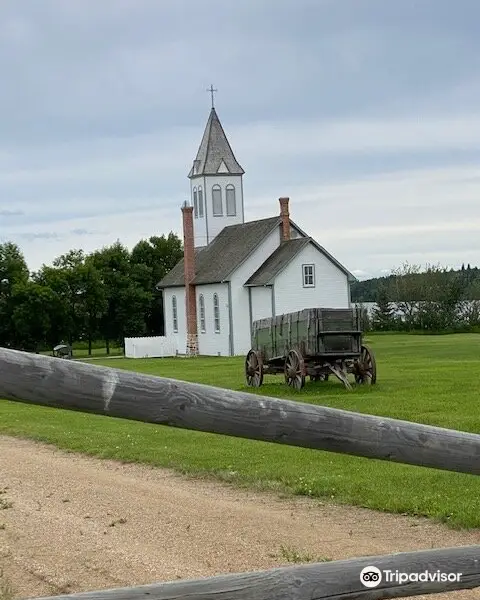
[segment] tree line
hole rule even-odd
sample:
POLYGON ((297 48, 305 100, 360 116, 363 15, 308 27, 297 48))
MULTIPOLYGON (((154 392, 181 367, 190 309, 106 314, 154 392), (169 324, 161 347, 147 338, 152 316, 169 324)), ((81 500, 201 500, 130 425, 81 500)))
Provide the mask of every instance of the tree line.
MULTIPOLYGON (((462 264, 461 269, 457 270, 444 268, 439 266, 426 266, 424 270, 417 265, 410 265, 406 262, 402 267, 395 269, 388 275, 384 277, 373 278, 366 280, 353 283, 351 287, 352 301, 356 303, 376 302, 379 291, 390 284, 392 280, 407 274, 412 279, 422 279, 424 272, 433 269, 437 271, 442 271, 445 275, 445 279, 455 279, 459 278, 468 285, 472 284, 480 279, 480 269, 477 267, 471 267, 470 264, 462 264)), ((466 290, 474 294, 479 289, 466 290)), ((472 297, 471 300, 479 299, 472 297)))
POLYGON ((11 242, 0 244, 0 346, 36 352, 51 349, 61 342, 71 345, 79 340, 87 343, 91 354, 93 341, 103 340, 108 352, 111 344, 123 346, 125 337, 149 335, 163 335, 164 329, 162 298, 155 286, 183 255, 182 241, 171 232, 168 236, 155 236, 141 241, 130 251, 118 241, 88 255, 81 250, 72 250, 54 260, 52 265, 44 265, 36 272, 31 272, 19 247, 11 242))
MULTIPOLYGON (((44 265, 36 272, 31 272, 19 247, 11 242, 0 244, 0 346, 37 352, 51 349, 61 342, 72 345, 76 342, 84 342, 91 353, 93 343, 101 339, 109 352, 110 345, 123 346, 125 337, 165 335, 162 298, 155 286, 183 256, 182 240, 174 233, 139 241, 130 252, 120 241, 86 255, 82 250, 72 250, 54 260, 52 265, 44 265)), ((386 277, 358 283, 352 286, 352 301, 360 305, 364 302, 373 302, 377 305, 364 324, 365 329, 379 330, 466 331, 480 327, 480 269, 468 266, 456 271, 437 266, 418 267, 407 263, 386 277)))
POLYGON ((389 276, 371 281, 375 294, 369 296, 376 305, 370 315, 365 317, 364 327, 372 330, 389 331, 409 331, 442 332, 480 331, 480 271, 476 268, 464 267, 456 272, 445 267, 428 265, 423 269, 419 266, 406 263, 403 266, 393 271, 389 276))

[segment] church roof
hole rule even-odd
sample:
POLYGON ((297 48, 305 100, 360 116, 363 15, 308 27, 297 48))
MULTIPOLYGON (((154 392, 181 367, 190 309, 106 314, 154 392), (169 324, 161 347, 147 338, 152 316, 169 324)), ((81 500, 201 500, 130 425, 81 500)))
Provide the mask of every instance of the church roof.
POLYGON ((226 136, 217 114, 214 108, 212 108, 210 114, 196 158, 188 176, 190 178, 196 176, 224 174, 239 175, 244 174, 244 170, 237 161, 234 155, 226 136))
POLYGON ((251 286, 259 286, 272 284, 274 279, 283 269, 298 253, 302 249, 308 244, 313 242, 312 238, 306 237, 302 237, 283 242, 267 259, 260 267, 247 281, 244 285, 251 286))
MULTIPOLYGON (((256 248, 261 240, 265 239, 281 222, 281 218, 278 216, 225 227, 208 246, 195 250, 195 268, 196 276, 192 283, 198 285, 228 281, 230 276, 248 257, 256 248)), ((157 284, 157 288, 185 286, 184 273, 184 262, 182 258, 178 264, 157 284)))

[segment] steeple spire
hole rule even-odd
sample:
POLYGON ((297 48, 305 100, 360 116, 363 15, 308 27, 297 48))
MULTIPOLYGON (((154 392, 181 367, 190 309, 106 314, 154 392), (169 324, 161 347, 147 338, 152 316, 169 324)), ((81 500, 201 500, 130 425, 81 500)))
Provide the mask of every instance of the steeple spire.
POLYGON ((196 248, 205 246, 212 242, 224 227, 244 223, 243 177, 244 171, 237 160, 228 141, 215 109, 214 102, 214 95, 215 89, 212 84, 208 90, 212 97, 212 106, 199 148, 188 176, 190 180, 191 201, 189 206, 193 206, 194 238, 194 244, 196 248))
POLYGON ((214 107, 212 107, 205 131, 192 168, 189 174, 189 178, 197 176, 212 175, 216 175, 220 173, 224 173, 232 175, 243 175, 244 171, 236 159, 224 131, 214 107))
POLYGON ((210 88, 209 88, 205 91, 210 92, 211 96, 212 109, 214 109, 215 108, 214 103, 214 93, 217 92, 218 92, 218 90, 213 88, 213 84, 211 84, 210 88))

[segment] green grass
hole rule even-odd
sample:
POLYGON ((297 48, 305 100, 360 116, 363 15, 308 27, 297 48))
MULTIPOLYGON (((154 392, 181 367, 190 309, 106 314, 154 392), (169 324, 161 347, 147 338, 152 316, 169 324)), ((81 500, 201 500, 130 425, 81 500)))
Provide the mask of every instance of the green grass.
POLYGON ((307 552, 302 552, 293 547, 287 546, 282 545, 278 554, 273 553, 269 555, 272 558, 278 558, 284 561, 291 563, 298 563, 323 562, 330 562, 333 558, 322 556, 315 556, 307 552))
MULTIPOLYGON (((308 496, 385 511, 428 517, 448 523, 451 527, 480 528, 480 478, 467 475, 236 438, 11 402, 1 401, 0 406, 0 432, 45 441, 64 449, 110 458, 168 467, 189 475, 213 477, 236 484, 308 496)), ((349 394, 336 379, 325 383, 307 383, 302 392, 293 392, 283 384, 283 377, 267 376, 258 393, 333 407, 413 421, 476 433, 480 433, 479 395, 480 391, 480 335, 464 334, 448 336, 371 335, 369 341, 376 354, 379 383, 371 388, 358 388, 349 394)), ((245 391, 243 358, 225 358, 124 359, 96 360, 97 364, 245 391)))
MULTIPOLYGON (((88 346, 84 347, 83 345, 73 345, 73 359, 99 358, 108 357, 106 347, 92 347, 92 353, 89 357, 88 350, 88 346)), ((123 349, 120 347, 111 346, 109 356, 123 357, 123 349)), ((52 356, 52 350, 47 350, 40 353, 52 356)))
MULTIPOLYGON (((73 354, 74 358, 79 359, 89 357, 88 352, 88 342, 82 341, 78 341, 73 343, 73 354)), ((107 353, 105 343, 101 341, 93 341, 92 344, 92 352, 91 356, 96 358, 101 357, 108 357, 107 353)), ((109 356, 123 356, 123 349, 111 343, 109 356)))
MULTIPOLYGON (((74 345, 73 350, 73 357, 76 359, 89 358, 88 352, 88 348, 76 348, 74 345)), ((92 348, 92 352, 91 357, 99 358, 100 357, 107 357, 106 348, 103 347, 99 348, 92 348)), ((111 346, 109 356, 116 356, 123 357, 123 350, 121 347, 117 347, 111 346)))

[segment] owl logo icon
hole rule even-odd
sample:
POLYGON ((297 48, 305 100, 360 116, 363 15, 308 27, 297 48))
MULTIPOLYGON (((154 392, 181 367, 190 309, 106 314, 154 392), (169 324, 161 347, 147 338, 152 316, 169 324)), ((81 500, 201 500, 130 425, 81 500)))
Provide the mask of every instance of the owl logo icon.
POLYGON ((368 588, 375 588, 381 583, 382 579, 382 573, 377 567, 373 566, 367 566, 361 571, 360 576, 360 580, 363 585, 368 588))

